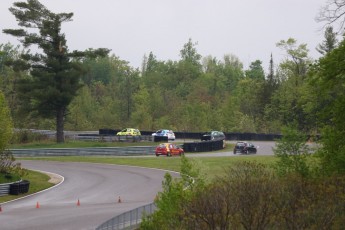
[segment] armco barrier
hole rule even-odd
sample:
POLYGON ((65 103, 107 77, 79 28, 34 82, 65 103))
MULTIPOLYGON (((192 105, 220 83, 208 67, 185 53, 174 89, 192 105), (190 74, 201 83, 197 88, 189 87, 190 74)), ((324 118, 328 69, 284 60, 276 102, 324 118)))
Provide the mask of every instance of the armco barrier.
POLYGON ((9 194, 10 189, 10 185, 13 183, 3 183, 5 184, 0 184, 0 196, 4 196, 9 194))
POLYGON ((141 222, 144 216, 147 215, 151 214, 157 209, 154 203, 150 203, 152 204, 145 205, 130 211, 124 213, 114 217, 105 222, 96 228, 96 230, 105 230, 132 229, 137 229, 137 228, 141 222))
POLYGON ((40 149, 11 149, 11 151, 15 157, 36 156, 89 156, 129 156, 152 155, 154 155, 155 151, 155 146, 135 146, 133 147, 117 147, 83 148, 62 148, 40 149))
POLYGON ((71 139, 75 139, 89 141, 95 141, 114 142, 133 142, 148 141, 152 141, 153 138, 152 135, 145 135, 137 136, 125 135, 121 136, 113 135, 106 135, 88 134, 80 134, 76 135, 69 135, 68 138, 71 139))

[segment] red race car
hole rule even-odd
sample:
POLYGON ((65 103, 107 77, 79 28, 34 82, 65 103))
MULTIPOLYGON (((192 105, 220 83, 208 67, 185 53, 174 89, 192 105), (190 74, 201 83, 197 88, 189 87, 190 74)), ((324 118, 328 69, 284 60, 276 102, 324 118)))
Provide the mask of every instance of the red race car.
POLYGON ((174 144, 170 143, 162 143, 156 147, 155 154, 156 156, 163 155, 170 156, 174 155, 178 155, 180 156, 184 154, 184 150, 183 149, 179 147, 174 144))

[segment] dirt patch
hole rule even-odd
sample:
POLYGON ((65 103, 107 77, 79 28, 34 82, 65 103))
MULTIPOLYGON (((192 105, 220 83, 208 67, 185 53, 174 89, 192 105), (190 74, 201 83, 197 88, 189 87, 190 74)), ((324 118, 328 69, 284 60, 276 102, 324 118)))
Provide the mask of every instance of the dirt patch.
POLYGON ((48 182, 55 184, 61 183, 60 182, 64 179, 60 176, 55 174, 49 173, 44 173, 47 174, 50 178, 50 180, 48 182))

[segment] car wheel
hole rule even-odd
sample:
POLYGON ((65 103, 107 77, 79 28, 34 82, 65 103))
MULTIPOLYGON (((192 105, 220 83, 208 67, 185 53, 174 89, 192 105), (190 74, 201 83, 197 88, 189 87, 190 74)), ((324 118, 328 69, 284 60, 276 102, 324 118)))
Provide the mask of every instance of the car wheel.
POLYGON ((157 158, 159 155, 159 154, 155 154, 157 158))
POLYGON ((168 151, 167 156, 170 157, 171 155, 170 151, 169 153, 168 151))

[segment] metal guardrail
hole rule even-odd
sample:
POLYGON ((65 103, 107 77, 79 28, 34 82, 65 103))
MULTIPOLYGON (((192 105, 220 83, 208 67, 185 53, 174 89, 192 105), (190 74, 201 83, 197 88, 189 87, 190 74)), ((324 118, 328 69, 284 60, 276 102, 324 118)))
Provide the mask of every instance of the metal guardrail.
POLYGON ((145 205, 140 207, 124 213, 114 217, 105 222, 96 228, 96 230, 118 230, 123 229, 130 230, 135 229, 138 227, 142 220, 145 215, 149 215, 153 213, 157 208, 154 203, 150 203, 152 204, 145 205))
POLYGON ((9 194, 10 187, 11 186, 9 185, 13 183, 7 183, 5 184, 0 184, 0 196, 4 196, 9 194))
POLYGON ((154 155, 155 151, 155 146, 134 146, 132 147, 110 147, 88 148, 60 148, 38 149, 11 149, 12 154, 16 157, 39 156, 97 156, 95 155, 102 156, 131 156, 150 155, 154 155))
POLYGON ((152 141, 153 139, 152 135, 146 135, 136 136, 126 135, 122 136, 112 135, 114 136, 109 135, 105 135, 87 134, 79 134, 77 135, 65 135, 66 138, 77 140, 91 141, 95 141, 114 142, 133 142, 148 141, 152 141))
POLYGON ((0 196, 2 196, 9 195, 10 191, 10 189, 11 185, 17 183, 21 182, 22 181, 18 181, 16 182, 6 183, 0 184, 0 196))

